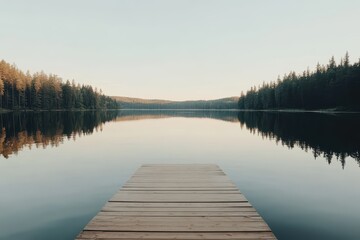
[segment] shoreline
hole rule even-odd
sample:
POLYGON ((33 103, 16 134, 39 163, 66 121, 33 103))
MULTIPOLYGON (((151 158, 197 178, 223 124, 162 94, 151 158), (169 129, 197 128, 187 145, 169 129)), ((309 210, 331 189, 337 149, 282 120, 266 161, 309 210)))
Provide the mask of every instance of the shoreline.
POLYGON ((117 111, 121 109, 57 109, 45 110, 39 109, 41 110, 25 109, 19 109, 15 110, 7 109, 0 109, 0 114, 4 113, 8 113, 13 112, 13 113, 18 112, 54 112, 74 112, 97 111, 117 111))
POLYGON ((331 110, 327 109, 311 110, 291 109, 264 109, 260 110, 254 109, 193 109, 189 108, 179 109, 164 108, 158 109, 148 109, 127 108, 123 109, 119 109, 119 111, 222 111, 243 112, 275 112, 296 113, 352 113, 357 114, 355 113, 360 113, 360 111, 351 111, 331 110))
POLYGON ((13 113, 18 112, 57 112, 74 112, 97 111, 219 111, 230 112, 228 111, 235 112, 273 112, 294 113, 318 113, 337 114, 341 113, 346 114, 359 114, 360 111, 348 111, 332 109, 305 110, 299 109, 206 109, 184 108, 178 109, 168 108, 150 109, 138 108, 140 109, 134 108, 124 108, 122 109, 58 109, 42 110, 24 109, 16 110, 4 109, 0 109, 0 114, 8 113, 13 112, 13 113))

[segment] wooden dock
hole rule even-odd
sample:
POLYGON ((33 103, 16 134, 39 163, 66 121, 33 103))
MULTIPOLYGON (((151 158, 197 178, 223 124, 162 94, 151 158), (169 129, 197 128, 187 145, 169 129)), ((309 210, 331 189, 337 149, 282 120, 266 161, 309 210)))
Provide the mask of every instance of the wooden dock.
POLYGON ((110 199, 99 213, 94 217, 77 237, 78 240, 89 239, 149 239, 153 240, 160 239, 184 239, 188 240, 205 239, 217 240, 234 239, 276 239, 268 226, 235 185, 217 165, 205 164, 158 164, 150 165, 146 164, 140 167, 125 185, 110 199))

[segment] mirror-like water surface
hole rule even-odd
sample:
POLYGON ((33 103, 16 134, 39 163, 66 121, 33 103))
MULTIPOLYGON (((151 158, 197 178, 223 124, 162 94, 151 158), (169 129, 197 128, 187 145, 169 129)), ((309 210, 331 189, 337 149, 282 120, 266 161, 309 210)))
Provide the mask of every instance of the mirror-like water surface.
POLYGON ((360 115, 354 114, 288 113, 196 111, 122 111, 118 112, 70 112, 40 113, 12 113, 0 115, 0 239, 73 239, 105 203, 142 163, 214 163, 219 165, 237 185, 266 221, 279 239, 360 239, 360 209, 358 205, 360 198, 360 191, 356 184, 360 182, 360 115))

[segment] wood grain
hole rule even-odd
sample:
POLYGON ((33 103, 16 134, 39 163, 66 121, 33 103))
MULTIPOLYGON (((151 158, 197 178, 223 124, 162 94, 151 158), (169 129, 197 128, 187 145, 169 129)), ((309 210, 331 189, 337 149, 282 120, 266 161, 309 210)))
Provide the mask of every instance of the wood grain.
POLYGON ((77 237, 78 240, 85 239, 151 239, 182 239, 186 240, 207 239, 215 240, 226 239, 276 239, 268 226, 235 185, 217 165, 207 164, 146 164, 139 168, 134 174, 123 186, 105 205, 102 209, 87 225, 77 237))

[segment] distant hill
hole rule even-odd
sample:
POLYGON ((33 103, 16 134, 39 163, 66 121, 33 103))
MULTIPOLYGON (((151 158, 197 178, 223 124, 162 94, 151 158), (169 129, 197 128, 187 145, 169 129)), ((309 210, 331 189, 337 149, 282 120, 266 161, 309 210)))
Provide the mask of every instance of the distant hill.
POLYGON ((229 122, 239 123, 238 115, 238 111, 221 111, 223 110, 200 111, 188 109, 182 110, 168 110, 164 109, 158 110, 153 109, 145 110, 127 109, 129 110, 119 111, 116 120, 120 122, 126 121, 130 121, 150 119, 159 119, 176 117, 189 118, 201 118, 214 119, 221 120, 229 122))
POLYGON ((211 100, 197 100, 181 101, 177 101, 154 99, 149 99, 133 98, 118 96, 111 97, 118 102, 120 108, 125 109, 238 109, 238 103, 239 97, 231 97, 219 99, 211 100))
POLYGON ((161 104, 169 103, 173 102, 169 100, 149 99, 135 98, 119 96, 112 96, 111 98, 119 102, 120 103, 133 103, 150 104, 161 104))

